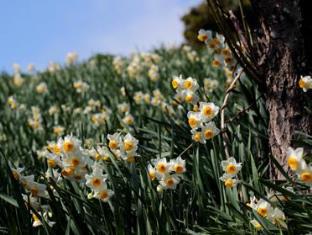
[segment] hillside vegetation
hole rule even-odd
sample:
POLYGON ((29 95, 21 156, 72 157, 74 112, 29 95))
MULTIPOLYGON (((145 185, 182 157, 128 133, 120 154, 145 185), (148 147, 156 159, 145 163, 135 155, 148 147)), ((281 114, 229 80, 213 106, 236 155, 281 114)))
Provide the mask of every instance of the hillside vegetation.
MULTIPOLYGON (((12 234, 189 234, 195 233, 218 234, 282 234, 287 231, 291 234, 305 234, 311 231, 312 199, 309 195, 312 175, 312 170, 306 166, 305 172, 285 171, 276 163, 275 167, 282 171, 285 180, 273 182, 269 177, 269 158, 267 133, 268 117, 262 97, 255 84, 244 75, 219 35, 208 43, 207 50, 196 51, 187 46, 179 48, 161 48, 149 53, 138 53, 126 58, 107 55, 97 55, 79 64, 74 53, 67 55, 67 65, 50 64, 46 71, 38 72, 34 70, 24 73, 16 66, 13 76, 3 73, 0 77, 0 232, 12 234)), ((300 147, 311 146, 312 140, 310 136, 302 136, 297 142, 300 147)), ((290 153, 301 157, 305 154, 299 149, 290 153)))

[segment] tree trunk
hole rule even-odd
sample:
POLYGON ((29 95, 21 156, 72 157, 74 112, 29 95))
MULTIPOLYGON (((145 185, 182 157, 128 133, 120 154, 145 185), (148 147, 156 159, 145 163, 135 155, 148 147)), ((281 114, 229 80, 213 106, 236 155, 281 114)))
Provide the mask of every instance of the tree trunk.
MULTIPOLYGON (((300 75, 308 75, 311 71, 310 62, 306 59, 311 58, 306 47, 312 42, 304 37, 310 34, 304 30, 311 31, 310 28, 305 27, 305 24, 312 24, 312 21, 303 18, 303 5, 300 5, 300 0, 253 0, 253 6, 257 13, 261 24, 263 27, 263 32, 266 46, 262 51, 258 51, 258 58, 262 58, 258 65, 265 83, 266 106, 270 115, 269 126, 269 142, 273 156, 277 159, 280 164, 287 170, 285 165, 287 148, 292 145, 295 130, 311 134, 312 128, 312 116, 304 110, 303 92, 298 86, 300 75)), ((270 171, 271 178, 276 179, 281 179, 282 177, 275 167, 271 166, 270 171)), ((311 99, 311 92, 309 96, 311 99)))

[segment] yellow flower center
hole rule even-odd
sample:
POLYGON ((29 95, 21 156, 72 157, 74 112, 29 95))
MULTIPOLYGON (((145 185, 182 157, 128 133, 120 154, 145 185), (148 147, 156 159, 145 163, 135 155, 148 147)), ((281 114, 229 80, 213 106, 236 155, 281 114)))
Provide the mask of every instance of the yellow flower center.
POLYGON ((210 129, 206 129, 208 130, 205 130, 204 135, 206 139, 210 139, 214 136, 214 132, 210 129))
POLYGON ((218 60, 213 60, 212 62, 212 66, 215 68, 217 68, 221 66, 221 62, 218 60))
POLYGON ((188 124, 189 124, 191 128, 195 128, 198 123, 197 119, 193 117, 190 117, 188 120, 188 124))
POLYGON ((80 164, 80 160, 77 158, 73 158, 71 161, 71 165, 74 167, 76 167, 80 164))
POLYGON ((267 215, 267 208, 263 207, 265 208, 262 207, 259 207, 257 210, 258 214, 262 216, 262 217, 266 217, 267 215))
POLYGON ((298 84, 299 84, 300 89, 301 88, 305 88, 306 84, 303 79, 300 79, 298 84))
POLYGON ((222 55, 226 57, 230 57, 231 56, 231 52, 229 48, 224 48, 222 51, 222 55))
POLYGON ((173 79, 172 82, 172 86, 174 89, 178 88, 179 84, 177 80, 178 79, 173 79))
POLYGON ((234 180, 231 178, 227 178, 229 179, 226 179, 224 183, 225 187, 230 188, 232 188, 234 185, 234 180))
POLYGON ((61 151, 61 149, 57 146, 59 145, 53 144, 49 144, 47 148, 49 151, 57 155, 60 155, 61 151))
POLYGON ((39 192, 40 191, 36 188, 33 188, 30 190, 33 197, 37 197, 39 192))
POLYGON ((67 141, 64 141, 63 147, 65 152, 69 152, 73 151, 74 147, 74 145, 71 141, 65 140, 67 141))
POLYGON ((303 182, 308 183, 312 183, 312 172, 304 171, 306 172, 303 172, 300 174, 300 178, 303 182))
POLYGON ((166 180, 165 182, 167 187, 172 187, 174 185, 174 181, 171 177, 167 179, 166 180))
POLYGON ((213 110, 211 106, 205 106, 202 111, 202 113, 204 116, 211 117, 213 114, 213 110))
POLYGON ((102 181, 100 181, 102 180, 98 178, 94 178, 94 180, 93 178, 91 184, 95 187, 99 187, 100 186, 102 181))
POLYGON ((32 215, 34 222, 41 222, 39 218, 33 213, 32 215))
POLYGON ((185 89, 191 89, 193 84, 192 85, 192 81, 188 80, 184 81, 184 84, 183 85, 185 89))
POLYGON ((298 169, 298 165, 299 163, 296 157, 294 156, 290 156, 287 161, 288 165, 291 169, 291 170, 296 171, 298 169))
POLYGON ((208 36, 205 34, 199 34, 197 37, 198 40, 202 42, 206 42, 204 41, 208 40, 208 36))
POLYGON ((56 165, 56 161, 53 159, 49 159, 48 158, 47 163, 50 168, 54 168, 56 165))
POLYGON ((156 172, 154 170, 152 171, 153 170, 149 171, 148 175, 151 180, 155 180, 156 176, 156 172))
POLYGON ((101 158, 105 161, 109 161, 110 159, 111 158, 107 155, 105 155, 101 158))
POLYGON ((212 39, 209 43, 209 47, 213 49, 219 46, 220 44, 220 42, 218 38, 216 38, 212 39))
POLYGON ((166 165, 163 163, 158 163, 156 169, 157 167, 157 171, 161 173, 165 173, 166 171, 166 165))
POLYGON ((236 166, 235 165, 230 163, 230 164, 227 165, 226 169, 226 173, 231 174, 235 174, 236 172, 236 166))
POLYGON ((112 149, 116 149, 118 145, 117 141, 115 140, 110 140, 109 143, 109 148, 112 149))
POLYGON ((63 169, 62 174, 63 176, 67 177, 71 176, 74 172, 74 169, 70 167, 63 169))
POLYGON ((258 222, 257 221, 254 225, 256 230, 259 231, 262 229, 262 225, 258 222))
POLYGON ((102 191, 99 195, 100 199, 103 200, 107 199, 108 197, 109 196, 107 191, 102 191))
POLYGON ((225 57, 224 60, 227 64, 232 64, 233 62, 233 57, 227 56, 229 57, 225 57))
POLYGON ((124 143, 124 147, 125 151, 130 151, 134 148, 134 144, 133 141, 129 140, 125 140, 124 143))
POLYGON ((193 98, 193 95, 189 94, 185 96, 185 101, 188 103, 192 102, 193 98))
POLYGON ((176 173, 181 174, 179 173, 183 173, 184 169, 184 167, 182 165, 176 164, 174 168, 176 173))
POLYGON ((96 153, 95 156, 95 160, 97 161, 101 160, 102 156, 98 153, 96 153))
POLYGON ((193 140, 197 142, 199 142, 201 139, 201 133, 200 132, 196 132, 193 137, 193 140))

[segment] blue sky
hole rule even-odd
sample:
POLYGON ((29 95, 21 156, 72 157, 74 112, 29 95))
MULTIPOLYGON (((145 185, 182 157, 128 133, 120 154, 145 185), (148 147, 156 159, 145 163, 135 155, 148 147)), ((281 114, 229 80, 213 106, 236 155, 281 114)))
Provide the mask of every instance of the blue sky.
POLYGON ((145 51, 163 43, 168 44, 179 44, 183 39, 182 35, 183 27, 180 18, 189 8, 201 2, 201 0, 2 0, 1 4, 0 25, 0 70, 12 71, 12 63, 19 63, 25 70, 28 63, 33 63, 39 69, 45 68, 49 61, 63 63, 65 55, 68 51, 76 51, 81 59, 85 59, 97 52, 105 53, 106 52, 125 55, 135 51, 145 51))

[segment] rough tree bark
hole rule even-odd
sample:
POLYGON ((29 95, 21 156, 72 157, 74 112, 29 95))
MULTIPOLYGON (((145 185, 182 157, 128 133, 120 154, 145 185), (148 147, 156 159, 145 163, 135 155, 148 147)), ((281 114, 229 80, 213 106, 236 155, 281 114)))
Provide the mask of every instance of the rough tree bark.
MULTIPOLYGON (((252 4, 263 28, 262 33, 267 34, 262 37, 266 46, 261 51, 257 51, 259 60, 258 66, 261 76, 264 80, 266 104, 270 116, 268 134, 269 132, 269 142, 273 156, 279 161, 281 165, 285 165, 287 148, 291 146, 293 137, 295 130, 299 130, 309 134, 312 132, 312 116, 305 111, 303 107, 303 94, 302 90, 298 88, 298 81, 301 75, 311 75, 311 64, 309 60, 311 57, 310 43, 311 44, 309 31, 312 31, 307 24, 312 24, 311 17, 304 12, 305 8, 305 3, 295 0, 253 0, 252 4)), ((271 167, 270 174, 272 178, 278 179, 282 178, 275 168, 271 167)), ((311 93, 309 95, 311 99, 311 93)))

